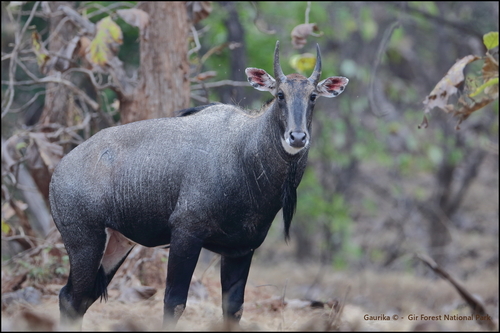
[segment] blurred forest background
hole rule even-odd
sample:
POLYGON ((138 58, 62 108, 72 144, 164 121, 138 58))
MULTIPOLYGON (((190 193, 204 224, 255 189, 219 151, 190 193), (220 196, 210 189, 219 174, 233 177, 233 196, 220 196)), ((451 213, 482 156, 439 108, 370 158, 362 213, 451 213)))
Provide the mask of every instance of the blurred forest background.
MULTIPOLYGON (((298 204, 288 245, 283 239, 281 215, 279 213, 263 246, 256 252, 251 273, 281 268, 282 275, 310 277, 302 282, 310 287, 294 290, 293 282, 287 281, 289 296, 325 301, 331 295, 344 298, 349 279, 355 285, 356 277, 365 276, 365 288, 371 287, 365 272, 379 276, 386 284, 376 284, 379 292, 362 294, 354 287, 345 301, 378 314, 409 309, 386 304, 387 301, 416 295, 386 294, 384 288, 398 283, 387 276, 414 277, 409 286, 424 280, 435 286, 442 278, 414 255, 428 256, 476 295, 493 318, 498 321, 498 222, 499 218, 498 141, 498 34, 495 48, 486 47, 482 36, 498 30, 498 2, 144 2, 2 2, 2 316, 12 316, 13 293, 30 288, 56 297, 58 290, 46 286, 65 284, 70 269, 66 253, 50 216, 48 204, 48 185, 51 173, 62 156, 101 129, 141 119, 172 116, 182 108, 216 102, 236 104, 249 109, 257 109, 272 96, 249 87, 243 70, 253 66, 273 73, 273 54, 276 41, 280 40, 280 58, 284 74, 296 72, 309 76, 314 64, 316 42, 320 45, 323 63, 322 78, 341 74, 351 81, 339 99, 318 99, 313 120, 313 139, 306 172, 298 189, 298 204), (468 114, 429 107, 422 103, 458 60, 470 55, 479 57, 464 67, 465 79, 454 95, 449 93, 443 104, 467 105, 468 114), (496 82, 471 98, 472 93, 486 81, 485 67, 495 66, 496 82), (347 277, 344 282, 327 280, 334 275, 347 277)), ((164 288, 168 250, 136 248, 115 278, 116 284, 138 280, 140 285, 164 288)), ((456 310, 460 305, 434 300, 427 310, 442 314, 444 303, 456 310)), ((212 255, 206 252, 199 261, 209 267, 212 255)))

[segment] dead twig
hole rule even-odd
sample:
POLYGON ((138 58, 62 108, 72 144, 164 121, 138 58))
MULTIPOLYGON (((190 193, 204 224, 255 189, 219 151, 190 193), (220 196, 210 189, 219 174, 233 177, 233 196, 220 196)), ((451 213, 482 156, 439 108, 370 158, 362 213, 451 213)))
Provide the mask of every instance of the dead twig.
POLYGON ((340 329, 341 322, 340 321, 347 298, 351 288, 351 286, 348 286, 347 290, 341 303, 339 304, 332 304, 332 307, 329 315, 329 319, 327 324, 326 331, 334 330, 336 331, 340 329))
POLYGON ((490 315, 486 311, 485 307, 482 302, 469 292, 465 288, 460 282, 456 280, 446 271, 437 264, 433 259, 428 256, 424 254, 416 254, 416 257, 422 261, 430 267, 433 271, 446 280, 447 280, 453 285, 460 295, 467 303, 471 307, 473 316, 475 317, 478 324, 492 330, 498 330, 495 323, 492 320, 490 315))
POLYGON ((81 98, 95 110, 99 110, 99 104, 92 99, 84 92, 78 88, 71 82, 62 78, 53 76, 43 78, 36 80, 30 80, 13 82, 5 81, 1 81, 2 84, 8 84, 8 85, 12 84, 12 86, 17 85, 19 86, 24 85, 42 84, 49 83, 58 83, 63 84, 67 86, 75 93, 81 96, 81 98))
MULTIPOLYGON (((390 112, 386 110, 384 111, 380 110, 379 106, 375 98, 375 80, 377 71, 382 59, 383 54, 386 52, 388 44, 392 35, 394 30, 400 27, 399 19, 392 23, 384 32, 384 34, 380 43, 371 73, 369 89, 368 93, 369 101, 371 108, 372 112, 377 116, 386 116, 390 112)), ((390 104, 386 103, 386 108, 388 107, 393 111, 394 107, 389 107, 390 104)))

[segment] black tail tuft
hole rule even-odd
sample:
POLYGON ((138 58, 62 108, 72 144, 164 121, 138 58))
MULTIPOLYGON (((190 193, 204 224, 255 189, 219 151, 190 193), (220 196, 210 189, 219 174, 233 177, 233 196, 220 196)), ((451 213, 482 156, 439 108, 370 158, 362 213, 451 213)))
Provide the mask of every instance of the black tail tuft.
POLYGON ((95 282, 94 290, 96 294, 95 295, 95 299, 99 298, 99 296, 102 303, 102 300, 107 301, 108 299, 107 286, 108 284, 107 277, 102 266, 100 266, 97 275, 95 282))

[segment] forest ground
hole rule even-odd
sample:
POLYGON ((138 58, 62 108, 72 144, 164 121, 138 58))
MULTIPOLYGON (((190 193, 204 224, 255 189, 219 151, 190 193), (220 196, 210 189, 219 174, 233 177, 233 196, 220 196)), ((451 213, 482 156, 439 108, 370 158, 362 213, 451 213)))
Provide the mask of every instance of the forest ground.
MULTIPOLYGON (((398 272, 387 273, 371 271, 349 272, 338 272, 316 265, 304 265, 297 269, 296 265, 289 263, 268 266, 256 264, 252 267, 245 295, 245 307, 241 324, 242 330, 289 331, 316 330, 378 330, 399 331, 428 330, 444 331, 449 330, 474 331, 487 329, 474 320, 444 320, 443 314, 470 316, 470 309, 449 282, 442 279, 417 277, 411 274, 398 272), (312 307, 311 303, 303 300, 302 296, 316 278, 319 271, 323 271, 321 282, 314 286, 313 298, 325 302, 316 308, 312 307), (366 320, 364 316, 388 316, 380 320, 366 320), (443 316, 440 320, 420 316, 443 316), (408 319, 411 314, 416 315, 416 320, 408 319), (339 306, 343 306, 342 312, 338 316, 339 306)), ((160 289, 150 299, 134 303, 121 301, 119 290, 110 289, 107 303, 98 301, 88 310, 83 322, 83 331, 106 330, 122 330, 127 327, 148 330, 158 330, 161 326, 164 289, 160 289)), ((216 265, 203 272, 197 271, 186 309, 177 326, 178 330, 218 330, 223 328, 218 271, 216 265)), ((498 321, 498 271, 491 269, 482 272, 463 284, 468 290, 482 299, 491 315, 498 321)), ((62 285, 49 285, 40 304, 11 306, 2 312, 2 326, 9 320, 17 322, 20 308, 29 309, 56 322, 59 316, 57 294, 62 285)))
MULTIPOLYGON (((242 330, 287 331, 320 330, 403 331, 423 330, 442 331, 480 331, 489 329, 483 322, 456 316, 469 316, 472 311, 450 282, 439 277, 409 251, 405 256, 406 263, 412 263, 406 270, 402 264, 385 267, 357 265, 340 270, 316 263, 298 263, 292 259, 294 246, 293 240, 287 245, 281 235, 270 236, 256 252, 246 289, 243 317, 240 324, 242 330), (455 316, 447 320, 444 315, 455 316)), ((462 212, 465 222, 453 229, 453 241, 449 246, 450 262, 446 269, 475 297, 480 299, 497 327, 499 310, 498 233, 498 174, 492 173, 492 168, 498 170, 498 163, 490 158, 467 195, 462 212)), ((149 269, 150 275, 146 280, 155 281, 152 285, 157 291, 150 299, 132 302, 126 298, 126 290, 117 283, 111 284, 108 302, 97 302, 89 308, 83 322, 83 331, 106 330, 158 330, 161 326, 165 275, 162 269, 149 269)), ((186 309, 177 326, 178 331, 229 329, 222 325, 219 264, 211 254, 203 254, 195 272, 186 309)), ((43 285, 39 304, 28 304, 16 302, 5 302, 2 294, 2 331, 7 330, 40 328, 42 324, 24 325, 25 319, 33 321, 31 315, 20 315, 26 310, 49 320, 48 328, 58 322, 59 315, 57 294, 65 281, 59 283, 43 285)), ((377 242, 386 242, 388 230, 381 228, 370 228, 359 222, 355 229, 361 236, 353 238, 359 242, 370 240, 370 246, 378 246, 377 242)), ((2 267, 2 283, 5 271, 2 267)))

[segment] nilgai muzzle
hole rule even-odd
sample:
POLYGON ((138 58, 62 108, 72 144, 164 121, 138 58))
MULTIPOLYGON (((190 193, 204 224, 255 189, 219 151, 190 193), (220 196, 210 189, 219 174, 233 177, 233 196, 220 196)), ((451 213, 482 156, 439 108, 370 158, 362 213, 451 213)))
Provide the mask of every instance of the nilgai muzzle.
POLYGON ((296 189, 303 175, 311 139, 311 120, 316 99, 320 96, 334 97, 343 92, 348 82, 346 77, 334 76, 320 81, 321 57, 318 45, 315 69, 309 78, 296 74, 284 76, 279 61, 279 42, 277 42, 274 57, 274 78, 262 69, 246 68, 247 79, 255 89, 271 92, 275 98, 255 114, 233 105, 217 104, 183 110, 184 116, 140 121, 102 130, 67 154, 55 169, 50 185, 50 201, 53 217, 69 255, 70 271, 68 282, 60 292, 59 299, 62 324, 80 324, 87 309, 100 297, 107 298, 106 287, 135 244, 151 247, 170 245, 164 301, 163 327, 174 327, 185 307, 190 283, 201 249, 205 248, 221 255, 221 281, 224 319, 239 322, 243 309, 244 291, 254 250, 262 244, 277 213, 283 208, 286 239, 296 204, 296 189))

